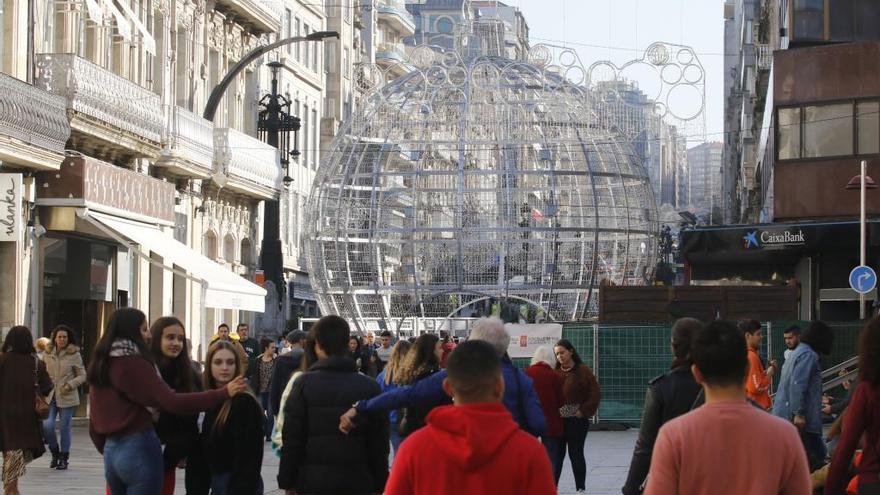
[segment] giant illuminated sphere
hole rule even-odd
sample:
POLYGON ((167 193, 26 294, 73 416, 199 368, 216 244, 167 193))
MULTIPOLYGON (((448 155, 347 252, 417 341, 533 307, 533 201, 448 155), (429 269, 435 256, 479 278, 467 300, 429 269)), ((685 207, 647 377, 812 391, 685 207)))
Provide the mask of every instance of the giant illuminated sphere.
POLYGON ((485 308, 488 300, 514 302, 545 319, 564 321, 595 315, 600 284, 643 285, 652 278, 656 261, 657 209, 647 177, 630 144, 611 128, 604 128, 595 116, 589 90, 573 83, 569 69, 542 61, 515 61, 498 56, 443 54, 416 48, 413 71, 377 89, 343 128, 321 162, 308 202, 305 247, 311 282, 323 314, 339 314, 369 327, 397 328, 401 318, 444 319, 451 316, 474 315, 473 307, 485 308))

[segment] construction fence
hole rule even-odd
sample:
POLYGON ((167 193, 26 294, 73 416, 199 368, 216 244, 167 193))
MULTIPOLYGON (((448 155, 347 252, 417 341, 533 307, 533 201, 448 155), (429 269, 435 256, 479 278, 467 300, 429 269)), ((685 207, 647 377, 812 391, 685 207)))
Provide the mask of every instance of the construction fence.
MULTIPOLYGON (((602 397, 596 421, 618 422, 633 425, 640 423, 648 381, 668 371, 672 359, 671 348, 671 324, 607 324, 574 322, 563 325, 563 338, 569 339, 576 348, 583 361, 593 369, 600 383, 602 397)), ((856 355, 857 351, 858 335, 862 325, 858 322, 828 323, 835 331, 835 340, 832 355, 822 358, 823 370, 856 355)), ((762 323, 765 333, 760 354, 764 360, 776 359, 782 365, 784 351, 783 330, 792 325, 805 329, 810 323, 803 321, 771 321, 762 323)), ((528 359, 516 359, 515 363, 521 367, 528 366, 528 359)))

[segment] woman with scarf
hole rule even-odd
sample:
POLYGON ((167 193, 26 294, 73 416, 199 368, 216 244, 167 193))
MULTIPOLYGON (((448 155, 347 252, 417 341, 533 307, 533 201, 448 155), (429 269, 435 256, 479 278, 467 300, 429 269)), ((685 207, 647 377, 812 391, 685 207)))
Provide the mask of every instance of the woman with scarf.
POLYGON ((126 493, 130 495, 155 495, 161 492, 164 477, 162 448, 153 426, 159 410, 179 415, 192 415, 220 404, 230 397, 246 390, 247 385, 243 377, 232 380, 225 388, 197 393, 176 393, 162 380, 144 338, 149 332, 146 316, 139 310, 132 308, 122 308, 112 314, 103 334, 96 347, 88 371, 90 413, 90 434, 97 449, 103 454, 105 475, 111 493, 126 493))

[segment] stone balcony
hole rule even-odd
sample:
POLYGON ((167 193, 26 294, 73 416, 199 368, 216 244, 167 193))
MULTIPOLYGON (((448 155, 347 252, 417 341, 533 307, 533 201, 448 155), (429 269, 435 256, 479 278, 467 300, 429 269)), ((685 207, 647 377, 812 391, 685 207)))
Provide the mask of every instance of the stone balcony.
POLYGON ((403 43, 382 43, 377 46, 375 56, 377 65, 385 69, 389 69, 393 76, 399 76, 410 72, 413 68, 410 63, 403 43))
POLYGON ((387 22, 396 31, 402 34, 402 37, 414 35, 416 27, 414 17, 407 10, 404 0, 381 0, 377 7, 377 13, 379 22, 387 22))
POLYGON ((281 28, 281 21, 283 17, 283 8, 280 2, 276 0, 217 0, 217 5, 219 9, 225 12, 230 13, 235 17, 243 24, 251 26, 254 30, 260 33, 268 33, 279 32, 281 28))
POLYGON ((246 195, 260 199, 270 199, 277 198, 281 189, 283 173, 280 164, 278 150, 256 139, 232 128, 214 128, 214 144, 215 154, 213 179, 218 185, 246 195))
POLYGON ((66 103, 63 97, 52 94, 5 74, 0 73, 0 160, 37 169, 47 169, 56 170, 60 167, 66 142, 70 134, 70 127, 65 115, 66 103))
POLYGON ((72 138, 79 149, 104 155, 127 157, 156 157, 159 153, 164 124, 164 120, 159 96, 131 81, 78 56, 71 54, 37 54, 36 59, 36 86, 66 99, 66 110, 72 133, 72 138))
POLYGON ((179 106, 168 107, 168 126, 161 155, 157 161, 156 166, 165 167, 170 174, 177 176, 201 179, 209 178, 213 172, 214 144, 214 124, 198 115, 179 106))

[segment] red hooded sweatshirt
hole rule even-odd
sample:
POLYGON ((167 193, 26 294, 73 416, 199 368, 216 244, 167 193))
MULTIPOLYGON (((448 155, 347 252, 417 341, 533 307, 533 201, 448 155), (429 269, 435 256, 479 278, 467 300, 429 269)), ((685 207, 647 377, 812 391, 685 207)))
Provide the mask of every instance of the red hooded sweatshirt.
POLYGON ((386 488, 385 495, 481 494, 542 495, 556 494, 556 487, 546 449, 534 437, 521 430, 501 403, 482 403, 469 405, 437 407, 427 417, 427 426, 412 434, 403 442, 397 455, 386 488))

